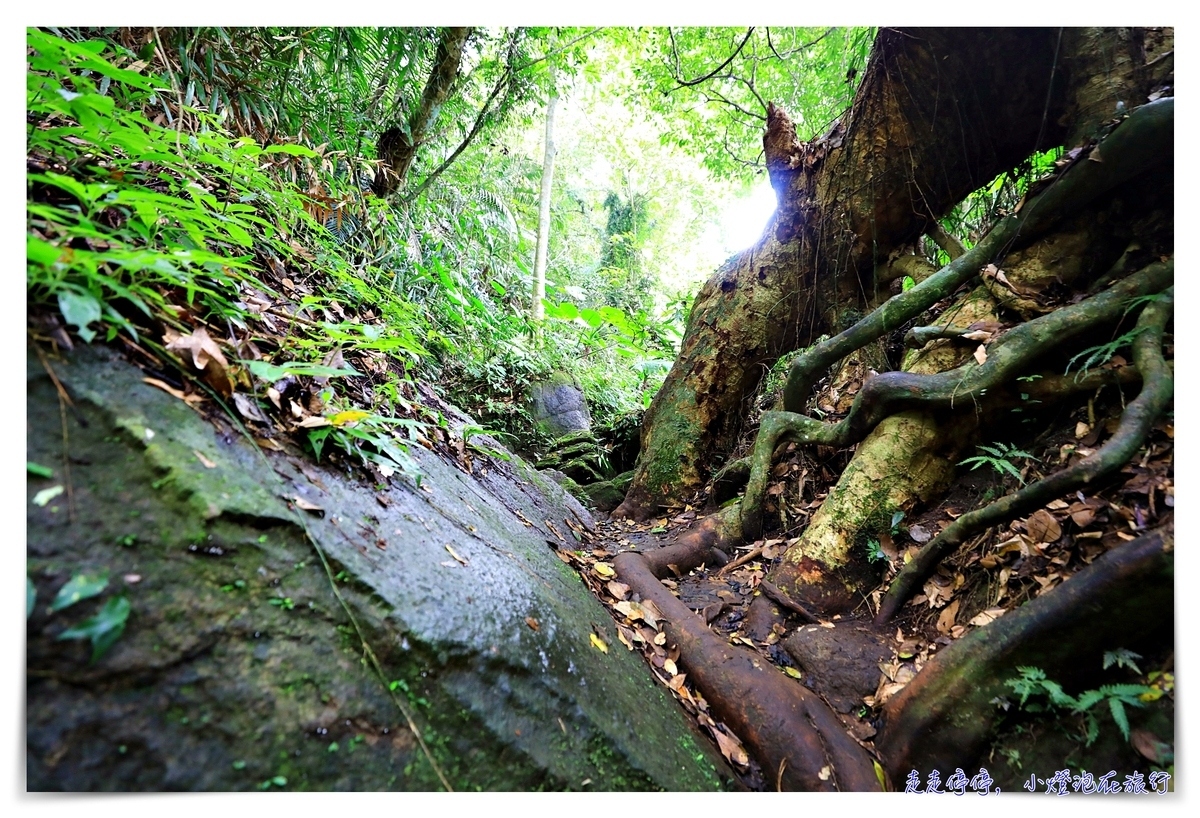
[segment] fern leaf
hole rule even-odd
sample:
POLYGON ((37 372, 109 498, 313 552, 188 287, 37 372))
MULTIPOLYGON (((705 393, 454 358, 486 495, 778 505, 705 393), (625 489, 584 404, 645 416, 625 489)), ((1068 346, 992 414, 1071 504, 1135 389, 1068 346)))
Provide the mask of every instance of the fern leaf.
POLYGON ((1025 483, 1020 473, 1012 463, 1007 460, 1001 459, 992 460, 993 465, 1000 471, 1008 473, 1022 483, 1025 483))
POLYGON ((1110 711, 1125 740, 1128 741, 1130 737, 1130 728, 1127 716, 1125 712, 1124 707, 1120 699, 1116 698, 1110 698, 1109 703, 1110 711))

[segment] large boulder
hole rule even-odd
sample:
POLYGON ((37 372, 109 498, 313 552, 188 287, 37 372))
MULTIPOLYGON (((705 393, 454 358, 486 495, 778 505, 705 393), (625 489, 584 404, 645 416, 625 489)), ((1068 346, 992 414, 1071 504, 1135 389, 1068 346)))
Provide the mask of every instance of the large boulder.
POLYGON ((555 438, 574 432, 591 430, 591 420, 582 389, 572 376, 563 372, 556 372, 545 380, 532 384, 530 388, 530 409, 535 425, 542 433, 555 438))
POLYGON ((64 437, 56 388, 37 359, 29 358, 27 458, 55 471, 52 478, 29 475, 30 497, 61 484, 63 493, 28 504, 28 572, 38 596, 27 626, 27 787, 31 790, 435 789, 442 784, 419 739, 455 789, 715 789, 727 781, 728 770, 634 655, 620 646, 610 617, 554 551, 580 547, 572 534, 592 524, 580 505, 518 458, 477 458, 470 472, 419 446, 411 447, 423 479, 374 486, 350 469, 313 464, 296 452, 257 451, 221 413, 190 406, 143 381, 143 373, 104 349, 87 349, 51 364, 73 403, 66 408, 68 480, 63 470, 64 437), (93 664, 88 640, 58 639, 119 595, 132 606, 123 634, 93 664), (103 593, 52 613, 49 604, 67 581, 79 573, 108 575, 103 593), (594 646, 593 632, 607 642, 607 653, 594 646))

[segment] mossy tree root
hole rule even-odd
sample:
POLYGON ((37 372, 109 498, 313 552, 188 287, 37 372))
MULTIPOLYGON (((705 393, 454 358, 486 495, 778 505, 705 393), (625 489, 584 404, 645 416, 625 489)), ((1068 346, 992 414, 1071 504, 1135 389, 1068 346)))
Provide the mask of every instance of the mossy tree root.
POLYGON ((916 768, 923 778, 933 769, 967 768, 984 753, 1000 715, 994 699, 1013 695, 1005 680, 1018 676, 1019 666, 1035 666, 1066 687, 1093 683, 1103 652, 1117 645, 1171 644, 1174 589, 1173 526, 1169 524, 1110 550, 1063 584, 997 620, 970 633, 934 656, 905 688, 886 703, 876 745, 894 782, 916 768))
MULTIPOLYGON (((1135 386, 1141 383, 1141 376, 1136 367, 1130 364, 1111 368, 1091 369, 1079 374, 1063 374, 1047 371, 1036 375, 1028 382, 1020 385, 1020 399, 1015 391, 1008 395, 998 396, 992 405, 991 409, 1007 409, 1022 408, 1031 405, 1047 405, 1067 399, 1079 393, 1093 392, 1107 386, 1135 386)), ((751 455, 730 462, 714 475, 712 482, 712 502, 719 505, 732 498, 747 485, 751 472, 751 455)))
POLYGON ((839 424, 829 424, 787 411, 765 413, 751 455, 751 471, 741 509, 741 529, 748 539, 761 534, 763 501, 770 470, 772 453, 781 442, 816 443, 833 446, 847 446, 863 440, 885 417, 907 409, 954 408, 956 404, 977 405, 986 393, 1026 370, 1034 360, 1093 327, 1117 321, 1133 298, 1162 291, 1173 281, 1173 260, 1149 265, 1096 296, 1024 323, 1005 334, 989 347, 986 362, 981 365, 973 359, 951 371, 928 375, 895 372, 883 373, 868 380, 856 397, 848 415, 839 424))
POLYGON ((977 275, 983 266, 1003 256, 1015 242, 1027 242, 1046 231, 1056 221, 1083 206, 1102 193, 1173 157, 1173 98, 1164 98, 1139 107, 1096 147, 1098 161, 1082 160, 1069 167, 1051 186, 1024 204, 1019 214, 1002 219, 980 243, 910 290, 893 297, 848 329, 798 356, 792 363, 783 393, 785 411, 801 413, 814 383, 826 369, 845 356, 905 324, 943 298, 948 298, 961 286, 977 275))
MULTIPOLYGON (((923 547, 899 573, 881 603, 876 622, 886 623, 934 570, 939 561, 972 536, 990 527, 1035 510, 1051 500, 1083 487, 1115 471, 1129 461, 1143 443, 1150 429, 1173 399, 1173 374, 1162 353, 1163 331, 1173 312, 1173 287, 1169 287, 1143 309, 1136 326, 1137 335, 1132 344, 1134 363, 1142 377, 1142 388, 1137 398, 1127 406, 1116 432, 1105 445, 1073 466, 1055 473, 989 505, 961 516, 923 547)), ((1136 275, 1143 277, 1155 268, 1173 269, 1173 262, 1151 265, 1136 275)), ((1133 277, 1121 283, 1127 285, 1133 277)), ((1113 293, 1116 286, 1104 294, 1113 293)))

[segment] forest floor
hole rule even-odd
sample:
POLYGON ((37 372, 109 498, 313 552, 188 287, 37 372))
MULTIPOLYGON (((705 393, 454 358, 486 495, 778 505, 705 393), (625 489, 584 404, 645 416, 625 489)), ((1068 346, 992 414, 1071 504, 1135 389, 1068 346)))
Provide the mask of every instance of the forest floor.
MULTIPOLYGON (((774 515, 776 530, 730 554, 728 567, 710 565, 663 581, 670 591, 732 644, 750 649, 823 697, 839 715, 849 733, 871 753, 882 705, 904 687, 933 655, 969 633, 1059 585, 1114 546, 1171 521, 1174 509, 1173 462, 1173 417, 1158 422, 1141 453, 1113 481, 1054 500, 1029 516, 980 534, 947 560, 888 626, 872 624, 882 594, 904 560, 958 516, 1018 487, 1018 479, 995 470, 963 471, 950 493, 938 504, 898 520, 868 546, 880 568, 878 587, 861 590, 862 603, 851 613, 819 618, 815 626, 784 610, 784 620, 755 625, 749 610, 767 573, 796 538, 832 486, 851 451, 811 453, 790 445, 776 461, 767 511, 774 515), (817 648, 814 661, 803 664, 784 647, 792 632, 826 628, 830 640, 856 630, 855 642, 869 647, 855 659, 854 648, 817 648), (831 649, 839 666, 826 672, 831 649), (864 688, 864 678, 875 679, 870 689, 864 688)), ((678 649, 669 644, 655 621, 656 613, 614 575, 612 559, 623 550, 647 551, 667 546, 714 509, 707 493, 700 493, 687 505, 643 524, 600 517, 596 534, 584 542, 584 550, 560 553, 614 617, 616 638, 627 650, 641 651, 653 674, 700 724, 751 789, 772 789, 731 731, 711 715, 702 693, 690 685, 678 649)), ((1021 447, 1032 454, 1020 472, 1020 482, 1030 482, 1095 449, 1114 431, 1123 403, 1114 389, 1061 412, 1021 447)), ((1174 652, 1144 658, 1131 652, 1130 662, 1140 662, 1140 677, 1173 698, 1174 652)), ((1155 760, 1151 741, 1134 729, 1132 745, 1144 758, 1155 760)))

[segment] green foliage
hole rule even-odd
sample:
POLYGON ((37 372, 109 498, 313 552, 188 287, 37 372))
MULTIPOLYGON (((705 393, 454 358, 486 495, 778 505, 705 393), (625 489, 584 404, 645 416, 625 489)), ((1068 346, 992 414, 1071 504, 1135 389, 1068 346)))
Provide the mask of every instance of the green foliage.
POLYGON ((94 336, 93 323, 105 326, 109 340, 121 329, 138 338, 132 320, 161 313, 167 303, 178 302, 240 320, 237 287, 248 267, 251 234, 278 236, 276 228, 257 214, 253 201, 260 199, 283 212, 304 212, 297 194, 289 202, 270 195, 284 193, 257 168, 264 150, 248 140, 235 141, 215 130, 202 130, 183 139, 179 132, 151 122, 140 110, 156 96, 151 79, 110 61, 103 42, 72 43, 31 28, 27 40, 32 53, 27 81, 28 149, 32 163, 44 168, 27 175, 31 199, 28 205, 27 276, 31 303, 52 303, 87 342, 94 336))
MULTIPOLYGON (((316 258, 332 282, 332 293, 302 298, 300 307, 329 315, 338 299, 351 304, 370 304, 384 322, 325 321, 319 333, 288 336, 276 361, 246 361, 250 373, 270 383, 288 376, 328 377, 361 375, 352 366, 326 367, 302 359, 323 357, 333 348, 381 352, 414 365, 428 354, 416 338, 416 310, 405 300, 378 288, 360 275, 361 269, 311 217, 308 200, 278 172, 277 160, 290 168, 320 155, 306 147, 289 143, 260 146, 251 140, 230 135, 209 112, 175 107, 180 118, 186 113, 197 132, 186 136, 147 118, 143 110, 155 104, 154 81, 115 65, 131 57, 108 53, 103 42, 73 44, 44 32, 29 30, 32 69, 29 76, 30 155, 48 169, 29 175, 28 285, 31 305, 56 305, 64 320, 90 342, 97 323, 106 328, 108 340, 123 330, 138 341, 138 327, 153 319, 178 326, 173 309, 185 305, 203 317, 214 316, 244 328, 249 317, 240 296, 247 286, 279 299, 256 268, 254 258, 288 258, 305 249, 294 238, 302 235, 319 249, 316 258), (90 94, 103 99, 104 119, 89 117, 80 100, 90 94), (104 95, 94 80, 102 74, 104 95), (70 169, 73 176, 49 168, 70 169)), ((384 458, 411 472, 411 464, 395 445, 385 444, 368 428, 333 431, 334 441, 366 459, 384 458)))
POLYGON ((411 418, 383 416, 350 409, 343 416, 333 415, 333 421, 345 416, 351 418, 342 422, 308 430, 307 443, 319 461, 326 442, 331 442, 344 452, 358 457, 363 463, 372 462, 388 477, 394 471, 402 472, 420 486, 422 474, 417 464, 408 452, 409 441, 422 433, 428 424, 411 418), (402 439, 398 431, 407 435, 402 439))
POLYGON ((251 373, 267 382, 276 382, 288 376, 334 377, 345 376, 358 376, 362 374, 347 365, 339 368, 294 361, 278 365, 269 363, 265 361, 246 361, 247 367, 251 373))
POLYGON ((1119 648, 1112 651, 1106 651, 1103 656, 1103 669, 1108 669, 1115 664, 1116 666, 1126 668, 1136 673, 1142 674, 1135 661, 1142 658, 1141 655, 1124 648, 1119 648))
POLYGON ((108 577, 106 573, 98 575, 75 574, 62 586, 51 605, 50 610, 56 612, 71 606, 80 601, 99 595, 108 586, 108 577))
POLYGON ((71 640, 90 639, 93 648, 90 663, 94 663, 122 636, 131 608, 129 601, 123 596, 116 596, 108 599, 100 611, 77 625, 62 632, 57 638, 61 640, 71 640))
MULTIPOLYGON (((247 296, 262 297, 300 319, 233 368, 269 385, 286 378, 339 378, 330 394, 364 394, 374 417, 414 413, 412 379, 427 379, 486 426, 536 442, 524 404, 528 384, 565 365, 584 383, 594 420, 601 424, 649 404, 681 340, 691 294, 663 288, 664 277, 680 277, 691 252, 714 213, 715 184, 678 145, 659 140, 666 127, 648 110, 631 116, 616 80, 644 70, 632 45, 649 35, 625 29, 528 28, 475 30, 464 52, 463 73, 416 157, 405 201, 384 201, 369 194, 375 136, 389 122, 404 128, 431 68, 439 30, 276 28, 29 30, 27 284, 30 309, 51 310, 84 341, 111 340, 120 334, 152 347, 163 325, 185 332, 198 322, 227 327, 238 338, 263 327, 247 296), (553 216, 548 321, 535 329, 527 319, 540 165, 533 152, 509 149, 540 124, 537 108, 550 90, 579 101, 617 139, 589 140, 580 132, 563 143, 553 216), (394 366, 382 374, 349 364, 326 365, 333 350, 384 355, 394 366), (284 275, 310 284, 306 291, 275 291, 284 275)), ((369 421, 306 432, 315 453, 332 444, 361 460, 412 469, 390 427, 369 421)), ((786 50, 790 35, 772 29, 773 48, 786 50)), ((712 266, 703 262, 686 274, 703 277, 712 266)))
MULTIPOLYGON (((1054 148, 1033 154, 1017 166, 1002 173, 990 182, 967 196, 939 220, 946 233, 959 239, 965 249, 970 249, 989 231, 998 217, 1014 212, 1032 186, 1053 174, 1062 158, 1063 148, 1054 148)), ((939 267, 949 263, 949 256, 927 237, 923 248, 926 256, 939 267)))
POLYGON ((1008 475, 1014 477, 1024 485, 1024 481, 1020 472, 1014 464, 1013 459, 1019 457, 1032 459, 1034 455, 1019 449, 1010 444, 996 443, 992 445, 979 444, 977 448, 982 454, 960 461, 958 465, 971 465, 972 471, 983 465, 988 465, 1001 476, 1008 475))
POLYGON ((1073 356, 1068 363, 1064 374, 1069 374, 1076 361, 1081 358, 1085 358, 1076 377, 1077 381, 1084 373, 1094 366, 1101 365, 1109 361, 1118 350, 1131 344, 1142 330, 1135 328, 1105 343, 1090 347, 1073 356))
POLYGON ((867 560, 872 563, 882 561, 887 561, 888 557, 883 551, 879 540, 873 538, 867 540, 867 560))
POLYGON ((1092 709, 1098 704, 1106 703, 1111 716, 1127 742, 1130 737, 1130 725, 1125 710, 1126 706, 1140 708, 1144 706, 1143 696, 1153 696, 1156 692, 1154 688, 1140 684, 1115 684, 1105 685, 1097 689, 1085 691, 1076 697, 1067 694, 1058 683, 1048 679, 1044 671, 1035 667, 1018 667, 1019 677, 1006 680, 1005 684, 1013 689, 1014 693, 1020 697, 1020 707, 1031 712, 1053 709, 1065 710, 1083 716, 1085 725, 1084 737, 1086 744, 1090 746, 1098 736, 1100 726, 1092 709))
POLYGON ((719 177, 745 179, 763 169, 761 137, 766 118, 768 99, 783 108, 795 123, 802 142, 822 134, 849 107, 867 61, 874 33, 871 29, 784 28, 778 27, 728 28, 689 27, 685 28, 655 28, 624 34, 624 44, 649 58, 634 61, 631 74, 638 104, 656 112, 670 113, 670 125, 661 138, 701 157, 706 167, 719 177), (714 135, 721 149, 713 150, 714 135))
POLYGON ((53 470, 49 468, 27 460, 27 472, 32 475, 48 479, 53 477, 53 470))

